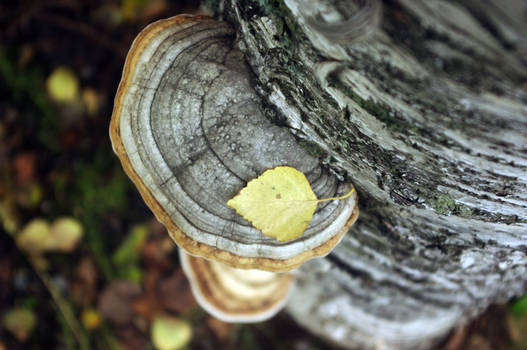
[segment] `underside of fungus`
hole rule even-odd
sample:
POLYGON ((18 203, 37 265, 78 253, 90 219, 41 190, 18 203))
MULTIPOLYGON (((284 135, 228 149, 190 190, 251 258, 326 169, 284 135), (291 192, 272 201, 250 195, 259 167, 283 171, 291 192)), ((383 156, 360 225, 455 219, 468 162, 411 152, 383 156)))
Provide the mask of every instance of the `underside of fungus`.
POLYGON ((193 295, 202 307, 212 315, 226 322, 258 322, 266 320, 272 317, 285 306, 295 279, 291 273, 277 273, 253 269, 238 269, 216 262, 197 257, 190 256, 180 249, 179 254, 183 270, 190 282, 193 295))
POLYGON ((305 174, 318 198, 337 197, 349 192, 352 184, 338 181, 298 144, 287 128, 274 125, 264 116, 261 101, 251 84, 251 73, 245 62, 242 54, 234 45, 235 32, 228 24, 200 16, 182 15, 153 23, 144 29, 135 40, 128 54, 115 101, 110 130, 113 147, 126 172, 136 185, 145 201, 179 246, 191 254, 208 258, 239 268, 255 268, 273 271, 286 271, 298 266, 309 258, 326 255, 340 240, 358 216, 356 194, 342 200, 320 203, 307 230, 299 237, 286 243, 266 236, 226 205, 227 201, 239 192, 248 182, 268 169, 281 165, 292 166, 305 174))

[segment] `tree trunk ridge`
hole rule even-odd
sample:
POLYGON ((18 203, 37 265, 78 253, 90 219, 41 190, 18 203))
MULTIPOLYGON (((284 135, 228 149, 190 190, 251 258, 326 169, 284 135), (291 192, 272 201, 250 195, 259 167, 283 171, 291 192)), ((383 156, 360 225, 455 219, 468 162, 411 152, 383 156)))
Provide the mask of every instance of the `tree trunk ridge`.
POLYGON ((267 104, 267 113, 274 122, 287 125, 303 145, 337 173, 353 180, 359 195, 360 217, 343 241, 328 257, 307 263, 299 271, 299 284, 287 309, 294 318, 313 332, 345 348, 426 349, 455 326, 476 316, 492 303, 504 302, 525 292, 527 284, 527 67, 527 5, 521 1, 428 1, 424 0, 362 1, 354 11, 369 10, 356 16, 345 11, 350 2, 334 0, 230 0, 219 3, 222 17, 237 27, 239 44, 255 74, 255 85, 267 104), (376 11, 383 12, 380 28, 375 31, 376 11), (330 35, 331 28, 340 28, 343 34, 330 35))

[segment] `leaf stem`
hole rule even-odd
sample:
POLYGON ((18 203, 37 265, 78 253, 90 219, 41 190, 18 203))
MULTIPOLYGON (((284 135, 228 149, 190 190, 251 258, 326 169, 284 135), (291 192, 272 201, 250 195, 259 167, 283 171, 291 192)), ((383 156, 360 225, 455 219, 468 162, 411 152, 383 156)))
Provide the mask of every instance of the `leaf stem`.
POLYGON ((319 199, 316 201, 317 203, 322 202, 334 200, 344 199, 350 196, 355 190, 355 188, 352 188, 348 193, 342 196, 336 197, 332 197, 323 199, 319 199))

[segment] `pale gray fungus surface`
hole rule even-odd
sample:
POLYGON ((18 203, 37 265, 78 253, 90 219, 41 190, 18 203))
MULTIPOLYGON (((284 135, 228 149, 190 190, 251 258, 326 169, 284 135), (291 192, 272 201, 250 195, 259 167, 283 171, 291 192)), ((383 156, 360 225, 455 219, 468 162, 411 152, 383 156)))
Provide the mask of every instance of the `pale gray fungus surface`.
POLYGON ((234 47, 234 31, 228 24, 203 17, 179 16, 150 25, 136 40, 130 52, 116 102, 112 133, 114 147, 127 171, 156 215, 167 227, 177 243, 192 254, 213 258, 234 266, 275 270, 288 270, 317 255, 325 255, 340 239, 356 216, 356 195, 344 200, 321 203, 305 233, 295 240, 283 243, 267 237, 227 206, 226 202, 243 188, 247 182, 269 169, 281 165, 288 165, 305 173, 317 196, 321 198, 343 195, 350 190, 351 184, 338 181, 336 177, 322 168, 317 160, 300 147, 287 128, 274 125, 264 116, 260 98, 251 85, 251 73, 241 52, 234 47))

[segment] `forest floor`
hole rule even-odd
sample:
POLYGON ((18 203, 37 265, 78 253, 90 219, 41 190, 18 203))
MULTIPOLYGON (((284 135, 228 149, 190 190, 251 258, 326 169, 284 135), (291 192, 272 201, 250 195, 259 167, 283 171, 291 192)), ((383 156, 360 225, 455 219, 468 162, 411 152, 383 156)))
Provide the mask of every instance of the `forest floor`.
MULTIPOLYGON (((224 323, 206 314, 195 302, 179 265, 176 248, 161 225, 156 221, 123 171, 109 141, 108 128, 115 93, 127 51, 135 35, 149 22, 184 12, 196 13, 195 1, 134 0, 112 1, 49 0, 45 1, 3 1, 0 5, 0 349, 151 349, 159 347, 151 335, 152 325, 162 317, 168 317, 186 327, 175 327, 173 332, 185 340, 184 349, 332 349, 329 345, 311 336, 283 312, 268 322, 246 325, 224 323), (193 336, 185 338, 189 326, 193 336)), ((477 320, 455 331, 437 347, 443 350, 472 349, 527 349, 527 297, 505 305, 493 306, 477 320)))

